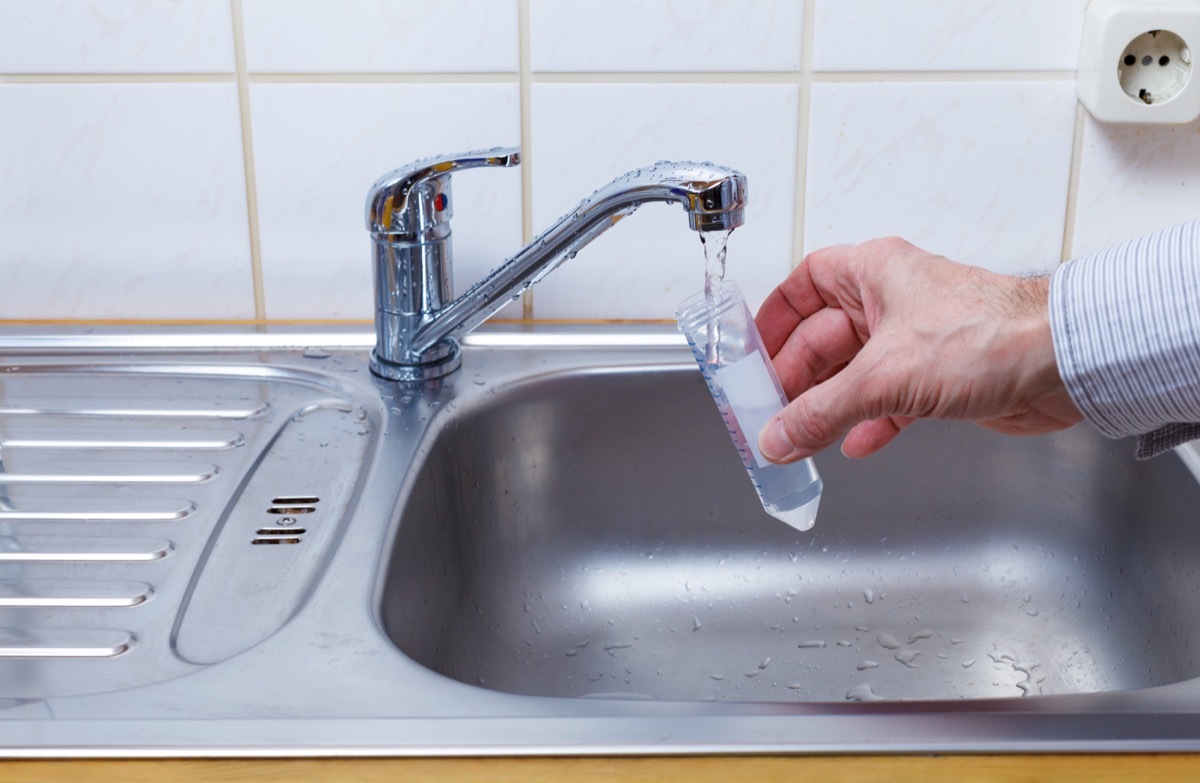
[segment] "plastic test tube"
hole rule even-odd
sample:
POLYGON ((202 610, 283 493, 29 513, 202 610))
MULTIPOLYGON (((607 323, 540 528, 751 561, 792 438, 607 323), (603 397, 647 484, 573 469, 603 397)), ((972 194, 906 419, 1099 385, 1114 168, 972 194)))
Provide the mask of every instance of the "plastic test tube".
POLYGON ((736 448, 766 511, 773 516, 801 531, 809 530, 815 521, 823 485, 812 460, 806 459, 786 465, 768 462, 758 450, 758 435, 767 422, 788 403, 763 344, 752 316, 736 282, 721 283, 711 306, 702 291, 680 303, 676 313, 678 328, 686 337, 736 448), (715 352, 710 345, 710 338, 715 340, 715 352))

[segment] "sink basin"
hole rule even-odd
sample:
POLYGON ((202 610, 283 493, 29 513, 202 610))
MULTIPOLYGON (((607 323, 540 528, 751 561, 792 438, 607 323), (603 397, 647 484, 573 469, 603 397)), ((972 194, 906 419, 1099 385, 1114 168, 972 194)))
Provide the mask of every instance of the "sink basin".
POLYGON ((1136 464, 1127 443, 1108 442, 1082 426, 1046 437, 1011 439, 965 424, 920 423, 878 456, 851 462, 835 452, 817 458, 826 487, 814 532, 801 535, 762 512, 698 373, 686 367, 566 372, 511 385, 459 409, 437 434, 401 513, 381 606, 388 634, 405 653, 444 676, 509 693, 539 696, 797 702, 890 699, 972 699, 1103 692, 1155 687, 1200 676, 1200 530, 1196 518, 1200 487, 1177 458, 1136 464))
POLYGON ((969 425, 920 423, 877 457, 850 462, 834 452, 817 458, 826 488, 815 530, 800 533, 762 512, 683 340, 670 326, 488 326, 467 337, 461 370, 425 385, 385 382, 368 372, 369 332, 301 328, 168 333, 0 331, 0 757, 1132 751, 1200 750, 1200 530, 1195 448, 1137 464, 1128 443, 1106 441, 1084 426, 1046 437, 1012 440, 969 425))

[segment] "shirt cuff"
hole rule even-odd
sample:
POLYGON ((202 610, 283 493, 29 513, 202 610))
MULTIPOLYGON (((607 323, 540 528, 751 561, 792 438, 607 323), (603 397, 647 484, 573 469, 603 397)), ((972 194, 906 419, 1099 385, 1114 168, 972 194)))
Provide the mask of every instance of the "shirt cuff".
POLYGON ((1200 436, 1200 428, 1188 424, 1200 421, 1200 221, 1191 221, 1061 265, 1051 277, 1050 318, 1057 363, 1068 393, 1085 418, 1108 437, 1145 436, 1145 457, 1200 436))

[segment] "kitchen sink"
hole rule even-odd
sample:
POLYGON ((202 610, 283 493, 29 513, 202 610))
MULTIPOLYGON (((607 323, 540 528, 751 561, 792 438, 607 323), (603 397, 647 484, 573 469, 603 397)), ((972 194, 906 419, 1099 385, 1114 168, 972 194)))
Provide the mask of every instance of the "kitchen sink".
POLYGON ((1009 439, 966 424, 922 423, 870 460, 850 461, 835 453, 817 457, 826 487, 816 530, 800 534, 761 511, 698 372, 684 367, 588 370, 538 377, 463 405, 436 435, 401 514, 383 596, 383 615, 390 636, 403 651, 431 669, 463 682, 511 693, 540 696, 792 702, 856 699, 972 699, 1129 690, 1164 685, 1200 676, 1200 524, 1200 488, 1180 460, 1134 463, 1127 444, 1107 441, 1081 426, 1049 437, 1009 439))
POLYGON ((1084 425, 1041 438, 1006 438, 966 424, 918 423, 879 455, 853 462, 832 451, 816 458, 826 487, 815 529, 802 534, 763 513, 682 339, 668 325, 487 325, 464 339, 461 370, 421 383, 385 381, 368 371, 373 334, 354 330, 269 329, 170 332, 8 329, 0 343, 0 756, 193 756, 1200 750, 1200 489, 1192 447, 1139 464, 1129 443, 1107 441, 1084 425))

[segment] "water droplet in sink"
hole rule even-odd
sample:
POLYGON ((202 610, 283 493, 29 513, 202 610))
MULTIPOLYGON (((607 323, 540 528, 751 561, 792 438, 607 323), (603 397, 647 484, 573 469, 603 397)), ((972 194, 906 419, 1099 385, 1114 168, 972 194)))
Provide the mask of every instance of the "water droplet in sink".
POLYGON ((923 629, 911 634, 908 638, 908 643, 911 644, 923 639, 929 638, 933 636, 933 631, 930 629, 923 629))
POLYGON ((871 604, 874 602, 875 596, 874 592, 871 588, 867 588, 863 590, 863 596, 866 603, 871 604))
POLYGON ((886 700, 886 698, 878 695, 873 692, 869 683, 863 683, 852 688, 847 692, 845 697, 847 701, 863 702, 878 701, 886 700))
POLYGON ((871 660, 864 660, 857 665, 856 669, 860 671, 876 668, 879 666, 878 662, 871 660))
POLYGON ((893 650, 899 649, 902 645, 892 635, 885 633, 880 633, 877 638, 877 643, 886 649, 893 650))
POLYGON ((921 668, 914 662, 915 658, 921 654, 921 651, 908 648, 898 650, 894 657, 898 661, 908 668, 921 668))
POLYGON ((797 647, 803 649, 817 649, 826 647, 826 642, 822 640, 809 640, 798 643, 797 647))
POLYGON ((331 357, 332 353, 322 348, 313 346, 315 347, 307 347, 303 353, 303 358, 316 359, 326 359, 331 357))

